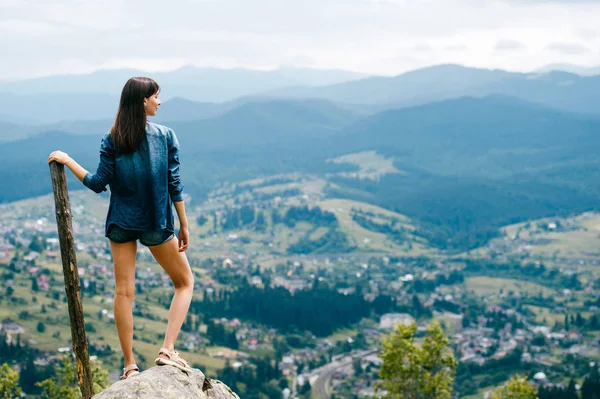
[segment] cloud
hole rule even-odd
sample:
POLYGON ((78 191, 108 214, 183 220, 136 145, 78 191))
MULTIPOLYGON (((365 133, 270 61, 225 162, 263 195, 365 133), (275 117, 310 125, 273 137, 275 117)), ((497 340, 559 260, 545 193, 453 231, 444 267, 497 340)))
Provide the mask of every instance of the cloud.
POLYGON ((509 39, 500 39, 502 40, 497 41, 494 47, 495 52, 496 51, 501 51, 522 50, 527 48, 527 46, 523 43, 515 40, 509 39))
POLYGON ((173 0, 169 2, 154 0, 105 0, 101 2, 77 0, 0 0, 0 55, 0 77, 11 79, 47 74, 84 72, 99 68, 126 66, 142 69, 174 68, 177 63, 221 67, 271 68, 289 64, 326 68, 344 68, 371 73, 394 74, 434 63, 458 63, 475 66, 528 70, 541 66, 539 62, 576 62, 583 65, 600 64, 600 54, 581 49, 600 47, 596 16, 600 11, 599 2, 578 2, 506 0, 173 0), (582 48, 556 49, 555 43, 577 43, 582 48), (404 58, 395 57, 402 48, 404 58))
POLYGON ((591 50, 589 48, 579 44, 573 43, 555 42, 548 45, 545 47, 549 50, 561 53, 568 55, 576 55, 586 53, 591 50))
POLYGON ((450 44, 445 46, 442 48, 446 51, 453 52, 459 52, 468 50, 468 46, 464 44, 450 44))
POLYGON ((554 4, 552 3, 559 4, 571 5, 578 4, 597 4, 599 0, 500 0, 508 3, 527 4, 544 4, 542 3, 550 4, 554 4))

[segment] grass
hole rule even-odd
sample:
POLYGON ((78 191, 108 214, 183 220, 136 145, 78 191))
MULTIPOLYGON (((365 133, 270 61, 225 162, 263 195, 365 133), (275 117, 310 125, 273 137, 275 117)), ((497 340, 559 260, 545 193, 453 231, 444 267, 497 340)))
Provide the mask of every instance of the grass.
POLYGON ((524 306, 532 311, 535 315, 535 319, 537 323, 544 324, 549 326, 553 326, 556 322, 560 322, 560 323, 564 322, 564 314, 559 313, 555 312, 551 309, 537 306, 529 305, 524 306))
POLYGON ((523 293, 536 294, 540 292, 545 296, 550 296, 555 294, 555 291, 534 283, 519 281, 521 280, 499 278, 483 277, 469 277, 465 282, 468 290, 472 290, 478 295, 483 295, 487 296, 500 294, 502 289, 503 294, 508 294, 509 290, 515 293, 523 293))
POLYGON ((405 245, 400 245, 389 240, 385 234, 372 231, 364 228, 352 220, 351 212, 353 208, 368 212, 372 212, 385 217, 400 219, 401 223, 409 230, 413 230, 414 228, 407 217, 379 207, 356 201, 341 199, 329 199, 317 203, 321 208, 334 213, 339 220, 342 231, 350 236, 361 251, 389 253, 390 252, 401 252, 407 255, 412 255, 416 256, 428 254, 432 254, 434 251, 420 240, 410 235, 405 245), (412 249, 408 249, 408 241, 412 245, 412 249))
POLYGON ((346 163, 358 166, 359 170, 358 172, 347 172, 339 173, 339 175, 349 177, 355 177, 365 179, 377 180, 382 176, 386 174, 406 174, 395 167, 393 158, 386 158, 374 151, 365 151, 363 152, 355 153, 344 155, 334 159, 329 159, 328 162, 338 163, 346 163))
MULTIPOLYGON (((509 240, 515 237, 520 239, 523 243, 514 245, 526 246, 532 256, 540 256, 549 260, 566 258, 571 259, 596 259, 600 254, 600 213, 587 212, 576 216, 564 218, 545 218, 507 226, 501 229, 509 240), (561 227, 556 230, 548 230, 547 226, 551 223, 558 223, 561 227)), ((504 241, 505 237, 491 241, 488 247, 498 242, 504 241)), ((486 247, 474 252, 486 251, 486 247)))
POLYGON ((335 342, 339 341, 343 341, 350 337, 355 336, 358 332, 358 330, 352 329, 340 329, 335 332, 331 335, 325 338, 335 344, 335 342))

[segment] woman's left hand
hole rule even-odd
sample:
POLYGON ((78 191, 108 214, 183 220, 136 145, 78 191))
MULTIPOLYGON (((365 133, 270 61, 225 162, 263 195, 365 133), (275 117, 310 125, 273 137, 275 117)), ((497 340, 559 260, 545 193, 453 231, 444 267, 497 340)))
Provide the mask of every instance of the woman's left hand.
POLYGON ((49 164, 54 161, 61 164, 66 164, 70 159, 70 158, 67 153, 65 153, 61 151, 53 151, 49 156, 48 160, 48 164, 49 164))
POLYGON ((178 237, 179 251, 180 252, 184 252, 188 249, 189 243, 189 231, 187 227, 181 227, 179 231, 178 237))

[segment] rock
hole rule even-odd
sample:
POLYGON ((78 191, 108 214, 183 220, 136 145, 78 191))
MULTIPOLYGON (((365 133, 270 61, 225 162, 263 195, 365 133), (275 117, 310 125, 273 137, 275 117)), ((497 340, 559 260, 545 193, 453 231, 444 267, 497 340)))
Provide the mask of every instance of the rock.
POLYGON ((220 381, 206 378, 200 370, 196 369, 189 375, 175 367, 167 366, 155 366, 137 375, 116 383, 94 397, 94 399, 135 399, 139 398, 148 399, 239 399, 238 395, 220 381))

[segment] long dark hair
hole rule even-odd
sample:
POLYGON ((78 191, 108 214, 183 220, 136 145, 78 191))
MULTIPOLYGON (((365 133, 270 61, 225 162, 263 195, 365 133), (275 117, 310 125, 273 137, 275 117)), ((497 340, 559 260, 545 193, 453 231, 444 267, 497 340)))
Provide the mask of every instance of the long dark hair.
POLYGON ((147 118, 144 106, 144 99, 152 96, 160 90, 159 85, 152 79, 145 77, 132 77, 125 84, 122 91, 119 106, 114 124, 111 129, 111 135, 116 151, 122 153, 128 153, 135 152, 139 147, 141 142, 145 135, 145 131, 147 118))

